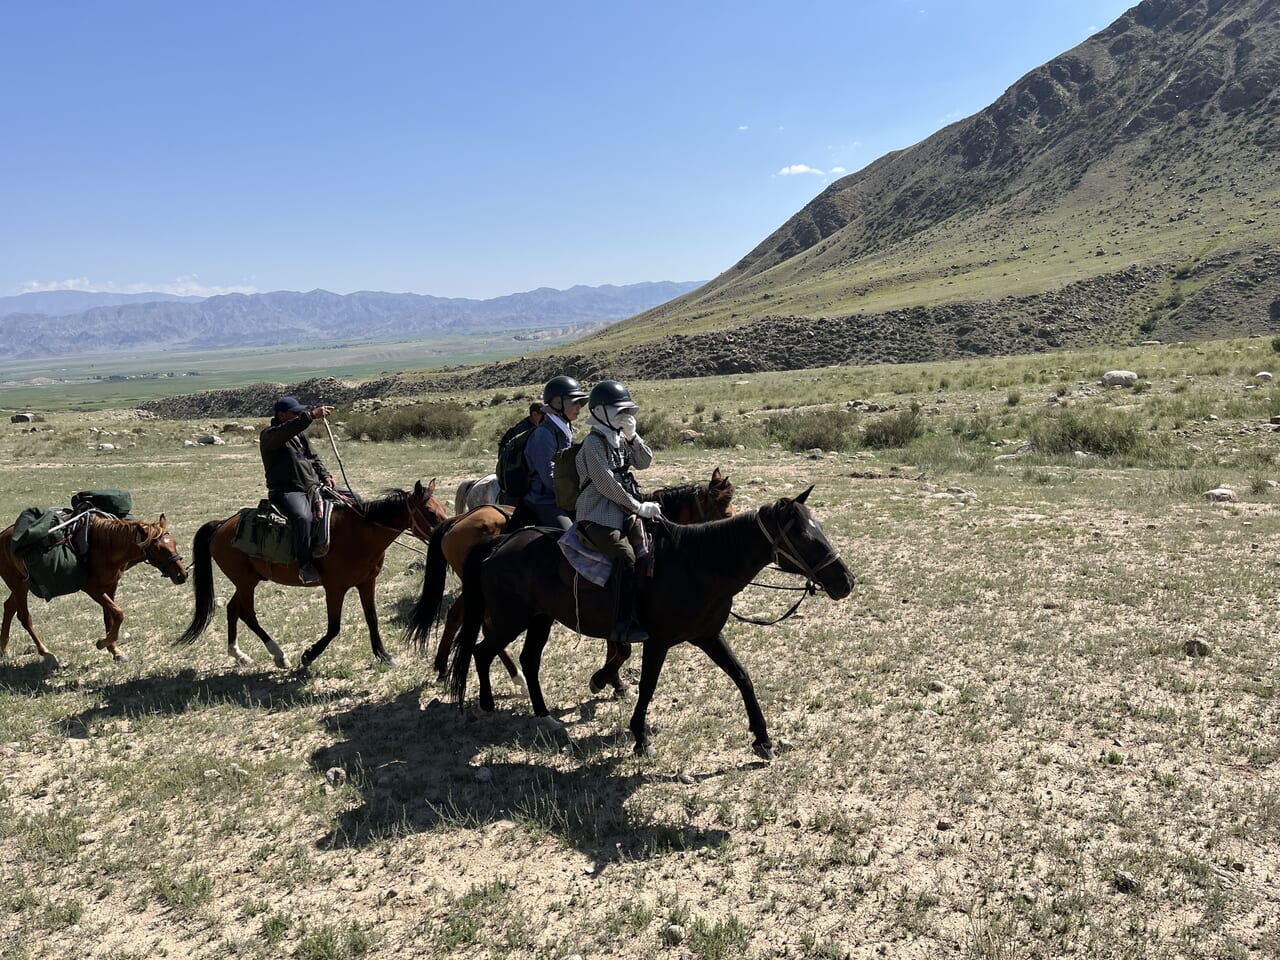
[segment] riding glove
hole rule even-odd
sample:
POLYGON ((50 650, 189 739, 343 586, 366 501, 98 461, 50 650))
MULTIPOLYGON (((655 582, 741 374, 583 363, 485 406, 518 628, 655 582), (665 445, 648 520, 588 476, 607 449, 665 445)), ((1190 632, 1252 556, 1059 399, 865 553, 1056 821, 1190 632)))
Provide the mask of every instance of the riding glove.
POLYGON ((637 511, 637 515, 644 519, 657 519, 661 514, 661 509, 659 503, 652 501, 646 501, 641 503, 637 511))

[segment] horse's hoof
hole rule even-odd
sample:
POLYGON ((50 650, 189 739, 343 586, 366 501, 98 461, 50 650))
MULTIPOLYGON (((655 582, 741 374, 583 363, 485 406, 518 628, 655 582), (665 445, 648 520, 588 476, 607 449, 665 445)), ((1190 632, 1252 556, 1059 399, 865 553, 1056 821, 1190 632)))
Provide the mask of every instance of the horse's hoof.
POLYGON ((57 657, 53 653, 48 653, 41 656, 45 667, 51 670, 57 670, 61 668, 61 664, 57 657))
POLYGON ((648 742, 637 742, 634 749, 635 756, 652 757, 656 756, 656 750, 652 744, 648 742))
MULTIPOLYGON (((290 665, 287 655, 282 653, 273 657, 275 665, 279 668, 285 670, 289 669, 290 665)), ((301 667, 305 668, 309 665, 309 661, 304 657, 301 667)))
POLYGON ((117 652, 113 654, 114 660, 118 662, 126 662, 129 660, 129 656, 126 654, 117 652))
POLYGON ((233 659, 238 666, 247 666, 253 663, 252 658, 242 652, 237 651, 232 653, 233 659))
POLYGON ((758 741, 753 744, 753 752, 759 757, 767 762, 772 763, 775 758, 775 752, 771 743, 767 742, 758 741))
POLYGON ((96 641, 96 649, 101 650, 105 649, 108 645, 108 641, 104 638, 96 641))
POLYGON ((617 687, 614 692, 613 699, 621 701, 629 700, 633 699, 634 695, 632 689, 628 686, 624 684, 617 687))
POLYGON ((379 662, 388 666, 396 666, 396 661, 394 657, 389 654, 378 654, 376 658, 379 662))
POLYGON ((473 702, 467 707, 466 714, 470 720, 479 720, 484 718, 488 712, 483 709, 478 702, 473 702))

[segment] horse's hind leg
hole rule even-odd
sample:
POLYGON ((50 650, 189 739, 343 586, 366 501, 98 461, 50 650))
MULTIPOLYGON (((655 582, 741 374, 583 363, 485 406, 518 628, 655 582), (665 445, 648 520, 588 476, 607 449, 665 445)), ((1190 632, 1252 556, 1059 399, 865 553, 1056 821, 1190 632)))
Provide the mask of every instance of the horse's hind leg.
POLYGON ((35 632, 28 604, 28 591, 24 584, 12 589, 10 597, 5 601, 3 627, 0 633, 0 653, 6 653, 11 622, 15 614, 21 624, 32 640, 38 653, 50 668, 56 669, 61 665, 55 655, 48 650, 35 632))
MULTIPOLYGON (((324 591, 325 608, 329 610, 329 626, 325 629, 324 634, 302 654, 302 667, 310 667, 338 633, 342 628, 342 601, 348 597, 346 588, 335 588, 330 590, 327 585, 324 591)), ((374 643, 374 654, 378 653, 378 649, 383 643, 376 633, 376 624, 370 628, 370 634, 374 643)), ((383 649, 383 657, 388 654, 383 649)), ((365 617, 369 616, 366 610, 365 617)))
POLYGON ((242 620, 249 629, 257 635, 272 656, 276 666, 286 670, 289 666, 288 659, 281 648, 270 636, 260 624, 256 616, 253 589, 249 590, 242 601, 239 588, 233 594, 227 606, 228 628, 228 651, 242 664, 252 661, 239 650, 236 641, 236 620, 242 620))
POLYGON ((603 667, 592 675, 589 684, 590 693, 598 694, 607 686, 613 686, 615 697, 625 697, 630 693, 630 689, 620 676, 620 669, 629 657, 631 652, 629 644, 619 644, 612 641, 607 641, 606 657, 603 667))
MULTIPOLYGON (((455 637, 463 619, 463 605, 460 597, 449 608, 433 665, 437 672, 439 681, 443 682, 448 679, 448 657, 455 637)), ((505 648, 497 652, 497 657, 502 661, 510 676, 514 686, 526 692, 528 688, 525 676, 505 648)))

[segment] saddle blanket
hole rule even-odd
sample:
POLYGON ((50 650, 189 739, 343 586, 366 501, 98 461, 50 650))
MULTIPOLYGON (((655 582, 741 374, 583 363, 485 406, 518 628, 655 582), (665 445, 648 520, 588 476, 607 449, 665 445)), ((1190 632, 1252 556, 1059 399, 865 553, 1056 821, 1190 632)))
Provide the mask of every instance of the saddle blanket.
POLYGON ((602 587, 607 583, 612 569, 612 562, 609 557, 579 539, 576 522, 561 537, 558 542, 561 550, 571 567, 581 576, 597 586, 602 587))

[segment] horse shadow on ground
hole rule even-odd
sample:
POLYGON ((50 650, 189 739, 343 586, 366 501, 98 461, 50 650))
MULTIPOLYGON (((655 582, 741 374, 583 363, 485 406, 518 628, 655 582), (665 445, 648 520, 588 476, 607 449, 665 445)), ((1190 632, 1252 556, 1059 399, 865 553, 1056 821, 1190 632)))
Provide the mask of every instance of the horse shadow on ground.
POLYGON ((563 733, 547 733, 527 715, 499 710, 479 721, 466 721, 457 707, 434 698, 423 707, 419 690, 410 690, 390 702, 366 703, 326 718, 326 725, 341 741, 312 753, 312 765, 323 775, 337 767, 362 796, 362 804, 343 813, 331 831, 317 842, 322 849, 361 847, 391 837, 450 828, 469 829, 507 820, 546 830, 593 859, 598 870, 620 860, 647 859, 675 851, 719 846, 728 839, 728 832, 676 823, 634 822, 625 803, 644 783, 673 778, 649 773, 621 752, 630 746, 629 734, 568 740, 563 733), (570 770, 557 760, 567 752, 576 760, 570 770), (527 761, 506 759, 516 754, 532 757, 527 761))
POLYGON ((300 673, 284 674, 277 670, 249 672, 233 668, 222 674, 204 674, 192 668, 184 668, 171 675, 149 675, 103 685, 92 690, 99 700, 94 706, 61 719, 59 726, 65 736, 75 738, 88 737, 93 724, 112 718, 158 715, 180 715, 190 710, 207 708, 211 704, 229 704, 248 708, 282 711, 303 703, 313 704, 326 698, 339 699, 341 692, 321 693, 309 687, 309 676, 300 673))

